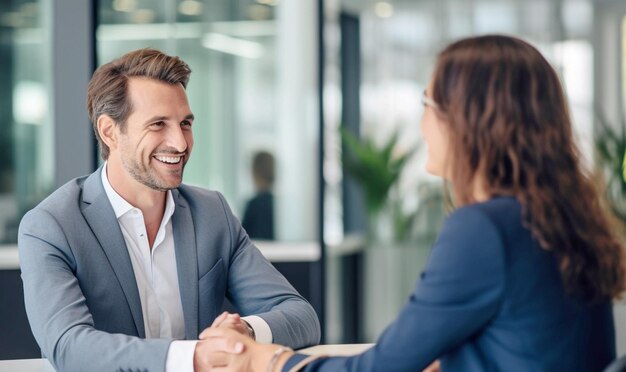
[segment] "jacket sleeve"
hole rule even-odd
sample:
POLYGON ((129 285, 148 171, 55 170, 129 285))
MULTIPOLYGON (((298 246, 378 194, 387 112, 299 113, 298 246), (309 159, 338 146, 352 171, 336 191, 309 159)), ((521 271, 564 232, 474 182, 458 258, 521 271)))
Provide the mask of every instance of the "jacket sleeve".
POLYGON ((320 326, 318 318, 313 308, 291 285, 260 252, 252 243, 239 222, 234 216, 223 197, 219 194, 229 226, 232 244, 230 266, 228 272, 228 290, 227 294, 232 303, 245 315, 255 315, 261 317, 270 327, 274 342, 295 348, 299 348, 319 343, 320 337, 320 326))
MULTIPOLYGON (((394 322, 384 331, 373 348, 358 356, 322 359, 311 364, 306 371, 395 371, 422 370, 434 360, 455 348, 482 330, 497 313, 504 288, 505 262, 503 243, 496 227, 481 211, 467 207, 458 210, 448 218, 434 246, 428 263, 412 294, 394 322)), ((285 367, 295 364, 302 356, 295 355, 285 367)))
POLYGON ((44 210, 36 209, 26 214, 21 222, 18 237, 18 245, 24 290, 25 305, 31 329, 43 353, 58 371, 164 371, 168 348, 171 340, 161 339, 148 340, 121 334, 113 334, 96 330, 79 282, 75 274, 77 266, 63 230, 52 215, 44 210))

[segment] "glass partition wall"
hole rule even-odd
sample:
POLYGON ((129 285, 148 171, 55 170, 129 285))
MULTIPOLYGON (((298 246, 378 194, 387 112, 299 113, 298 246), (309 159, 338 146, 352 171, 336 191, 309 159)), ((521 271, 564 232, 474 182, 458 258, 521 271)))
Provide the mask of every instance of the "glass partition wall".
POLYGON ((44 11, 45 1, 13 1, 0 3, 0 88, 0 159, 0 245, 12 245, 16 244, 18 224, 23 214, 46 196, 54 188, 54 123, 52 119, 49 101, 51 84, 51 64, 50 41, 45 30, 49 29, 50 18, 44 11))

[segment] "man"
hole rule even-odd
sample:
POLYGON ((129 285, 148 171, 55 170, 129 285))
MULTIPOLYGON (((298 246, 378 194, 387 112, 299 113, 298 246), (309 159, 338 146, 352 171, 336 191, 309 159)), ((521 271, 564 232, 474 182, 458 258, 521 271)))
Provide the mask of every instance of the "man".
POLYGON ((319 322, 312 308, 272 266, 251 242, 220 193, 181 184, 184 168, 193 147, 193 117, 185 92, 191 71, 185 62, 150 48, 129 53, 97 70, 90 81, 87 94, 87 108, 105 162, 94 174, 70 181, 25 215, 21 223, 18 240, 27 314, 35 337, 45 355, 57 369, 64 371, 180 371, 207 368, 208 355, 225 347, 209 340, 197 341, 198 334, 218 317, 226 297, 244 314, 257 314, 243 318, 233 315, 218 318, 213 325, 230 327, 263 342, 275 342, 301 347, 319 342, 319 322))

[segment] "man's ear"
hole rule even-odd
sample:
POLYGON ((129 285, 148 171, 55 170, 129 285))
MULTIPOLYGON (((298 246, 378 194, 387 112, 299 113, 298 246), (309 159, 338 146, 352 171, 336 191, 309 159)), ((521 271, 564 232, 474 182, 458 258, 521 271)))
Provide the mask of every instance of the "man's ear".
POLYGON ((97 129, 100 137, 105 144, 111 149, 116 149, 117 145, 118 138, 117 137, 118 130, 117 130, 115 121, 109 116, 105 114, 98 116, 97 123, 97 129))

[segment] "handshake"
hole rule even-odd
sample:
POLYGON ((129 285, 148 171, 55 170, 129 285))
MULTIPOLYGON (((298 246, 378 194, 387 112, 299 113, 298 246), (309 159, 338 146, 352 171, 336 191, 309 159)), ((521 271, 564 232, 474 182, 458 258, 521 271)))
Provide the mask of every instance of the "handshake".
POLYGON ((275 371, 280 371, 286 361, 294 352, 290 349, 279 345, 269 344, 260 344, 256 342, 253 328, 237 314, 224 312, 214 320, 211 326, 205 329, 199 336, 199 340, 195 347, 194 360, 194 371, 198 372, 209 371, 275 371))

